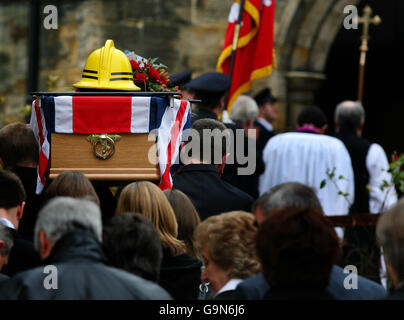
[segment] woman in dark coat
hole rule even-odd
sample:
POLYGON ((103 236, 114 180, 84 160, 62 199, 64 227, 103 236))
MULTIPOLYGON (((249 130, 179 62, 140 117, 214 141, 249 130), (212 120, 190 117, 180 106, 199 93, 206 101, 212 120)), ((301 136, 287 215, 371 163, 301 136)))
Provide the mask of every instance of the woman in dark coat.
POLYGON ((186 247, 184 242, 178 239, 178 224, 173 210, 165 195, 157 186, 150 182, 144 181, 139 182, 134 182, 128 185, 123 189, 118 202, 116 214, 127 212, 138 212, 150 219, 155 226, 162 242, 163 246, 163 259, 160 272, 160 279, 159 284, 164 288, 177 300, 196 300, 198 297, 202 265, 201 261, 186 254, 186 247))

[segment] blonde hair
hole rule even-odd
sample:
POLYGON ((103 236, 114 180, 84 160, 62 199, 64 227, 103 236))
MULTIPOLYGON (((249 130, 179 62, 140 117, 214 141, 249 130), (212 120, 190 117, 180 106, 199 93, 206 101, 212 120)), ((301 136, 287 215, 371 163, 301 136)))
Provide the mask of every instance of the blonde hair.
POLYGON ((224 270, 229 272, 229 277, 244 279, 260 272, 260 264, 255 247, 255 240, 257 228, 254 224, 254 216, 250 213, 242 211, 233 211, 209 217, 198 225, 194 235, 196 244, 199 250, 205 249, 211 260, 224 270))
POLYGON ((156 228, 162 242, 163 246, 169 248, 173 255, 176 256, 185 252, 185 244, 181 241, 177 239, 178 233, 178 226, 174 212, 169 202, 163 192, 157 186, 150 182, 145 181, 131 183, 123 189, 119 198, 116 210, 116 214, 128 212, 139 213, 150 219, 156 228))

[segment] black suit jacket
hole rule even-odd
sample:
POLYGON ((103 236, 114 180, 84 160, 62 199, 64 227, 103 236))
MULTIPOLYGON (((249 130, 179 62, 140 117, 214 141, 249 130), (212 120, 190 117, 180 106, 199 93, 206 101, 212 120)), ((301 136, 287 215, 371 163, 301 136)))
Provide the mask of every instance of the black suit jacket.
POLYGON ((5 275, 0 273, 0 283, 4 281, 9 279, 9 277, 5 275))
POLYGON ((262 153, 263 150, 265 146, 269 139, 275 135, 273 131, 270 131, 257 121, 255 121, 254 124, 258 131, 257 148, 257 152, 262 153))
POLYGON ((225 291, 219 294, 214 297, 214 300, 237 300, 239 298, 237 294, 236 290, 227 290, 229 291, 225 291))
POLYGON ((19 274, 1 284, 0 295, 0 300, 113 300, 171 300, 171 296, 159 286, 153 282, 146 280, 122 270, 107 266, 105 257, 99 243, 92 234, 83 230, 77 230, 65 235, 56 242, 49 257, 44 261, 44 265, 55 265, 57 272, 57 290, 47 289, 44 285, 44 267, 38 267, 19 274))
POLYGON ((2 268, 2 273, 7 275, 12 276, 18 273, 41 265, 41 260, 38 253, 34 248, 33 244, 29 241, 25 239, 15 230, 11 228, 8 228, 11 232, 14 240, 14 244, 9 255, 9 259, 7 265, 2 268))
MULTIPOLYGON (((242 175, 239 173, 239 169, 245 168, 244 171, 248 167, 252 168, 253 163, 248 163, 242 164, 238 163, 237 154, 241 154, 239 149, 241 146, 240 141, 234 140, 234 154, 229 157, 234 160, 234 164, 226 164, 223 174, 221 178, 241 190, 250 195, 253 199, 257 199, 259 195, 258 185, 259 181, 259 176, 264 172, 265 168, 261 153, 258 149, 257 141, 244 135, 244 143, 242 153, 246 156, 248 155, 250 162, 255 161, 255 171, 249 175, 242 175), (253 154, 251 154, 253 145, 254 143, 256 145, 255 154, 255 159, 252 158, 253 154)), ((244 130, 239 125, 226 123, 227 128, 233 131, 234 138, 236 135, 237 130, 244 130)))
POLYGON ((235 187, 227 182, 221 179, 215 166, 208 164, 191 164, 183 167, 177 171, 173 178, 173 188, 178 189, 185 193, 191 200, 199 213, 201 220, 205 219, 212 215, 235 210, 251 211, 253 200, 251 196, 235 187))
POLYGON ((19 224, 19 233, 25 237, 28 237, 32 241, 34 233, 34 229, 39 210, 42 204, 43 198, 42 194, 38 195, 36 194, 37 176, 37 168, 27 167, 20 167, 16 166, 12 170, 21 180, 23 184, 26 194, 26 204, 24 208, 24 213, 22 218, 19 224))
POLYGON ((198 296, 201 279, 201 271, 202 261, 192 257, 185 253, 178 256, 173 256, 168 248, 163 248, 163 258, 160 271, 159 285, 165 289, 176 300, 196 300, 198 296))

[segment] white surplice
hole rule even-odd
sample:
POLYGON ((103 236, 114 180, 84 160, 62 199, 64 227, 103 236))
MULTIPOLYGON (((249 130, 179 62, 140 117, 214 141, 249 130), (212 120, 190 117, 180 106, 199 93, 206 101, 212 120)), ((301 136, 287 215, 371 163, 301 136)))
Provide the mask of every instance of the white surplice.
POLYGON ((366 167, 369 173, 369 208, 371 213, 380 213, 392 207, 397 201, 397 194, 394 186, 386 188, 382 191, 380 188, 384 180, 390 183, 392 179, 391 173, 388 172, 389 164, 387 157, 384 150, 379 144, 373 143, 370 147, 366 156, 366 167))
POLYGON ((349 212, 349 208, 354 199, 354 176, 350 156, 345 146, 339 139, 324 135, 312 133, 298 132, 291 132, 277 135, 270 139, 266 145, 263 152, 263 159, 265 163, 265 172, 260 176, 259 183, 259 191, 260 195, 267 191, 274 186, 286 182, 299 182, 309 186, 315 190, 326 215, 344 215, 349 212), (337 186, 327 177, 327 170, 332 171, 335 167, 335 174, 334 181, 337 186), (320 189, 321 182, 326 179, 326 184, 324 188, 320 189), (338 193, 340 192, 349 194, 346 198, 338 193), (338 179, 341 175, 343 179, 338 179))

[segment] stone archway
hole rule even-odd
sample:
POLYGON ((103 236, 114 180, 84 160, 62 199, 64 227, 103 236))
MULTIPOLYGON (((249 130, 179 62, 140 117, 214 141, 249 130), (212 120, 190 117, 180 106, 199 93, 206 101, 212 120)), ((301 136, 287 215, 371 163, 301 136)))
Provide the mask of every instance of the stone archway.
POLYGON ((335 0, 331 1, 317 0, 278 0, 277 7, 275 33, 275 42, 277 66, 268 82, 280 100, 279 105, 283 115, 278 124, 278 129, 292 129, 295 123, 297 115, 302 108, 313 103, 317 91, 326 78, 323 74, 329 51, 338 32, 342 26, 345 16, 344 7, 350 4, 357 5, 361 0, 335 0))

